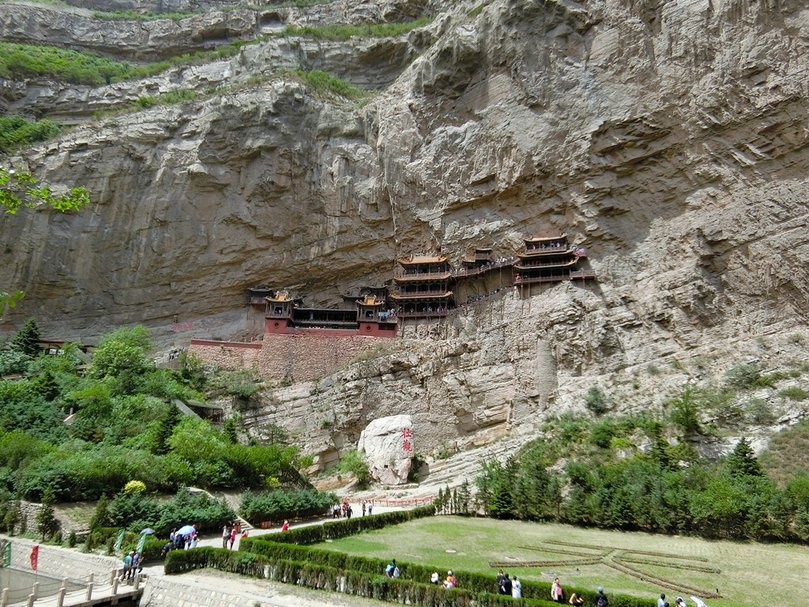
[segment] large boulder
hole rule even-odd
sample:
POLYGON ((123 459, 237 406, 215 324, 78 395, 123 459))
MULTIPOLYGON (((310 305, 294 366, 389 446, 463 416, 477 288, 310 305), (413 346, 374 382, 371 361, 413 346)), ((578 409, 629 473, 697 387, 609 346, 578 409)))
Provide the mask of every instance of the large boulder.
POLYGON ((413 421, 410 415, 395 415, 376 419, 369 423, 361 433, 357 449, 364 453, 371 477, 384 484, 403 484, 407 482, 414 453, 413 421))

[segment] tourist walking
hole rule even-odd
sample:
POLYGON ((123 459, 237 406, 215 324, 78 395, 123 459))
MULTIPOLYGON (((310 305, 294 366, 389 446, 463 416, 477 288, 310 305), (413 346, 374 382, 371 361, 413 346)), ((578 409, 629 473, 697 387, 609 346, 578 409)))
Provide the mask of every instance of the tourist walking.
POLYGON ((230 529, 228 525, 227 524, 223 526, 222 539, 223 549, 227 549, 228 548, 228 544, 230 537, 230 529))
POLYGON ((596 607, 608 607, 609 604, 608 599, 604 591, 603 587, 599 586, 597 592, 595 599, 595 603, 596 607))
POLYGON ((127 579, 127 578, 132 567, 132 553, 126 552, 123 558, 123 566, 122 571, 121 580, 127 579))
POLYGON ((518 599, 522 597, 521 583, 516 575, 514 577, 512 583, 512 588, 511 593, 513 598, 518 599))
POLYGON ((512 582, 507 573, 505 573, 502 582, 503 594, 507 596, 511 596, 513 588, 512 582))
POLYGON ((565 603, 565 596, 563 588, 561 586, 559 578, 558 577, 554 579, 551 589, 551 597, 553 601, 560 603, 565 603))

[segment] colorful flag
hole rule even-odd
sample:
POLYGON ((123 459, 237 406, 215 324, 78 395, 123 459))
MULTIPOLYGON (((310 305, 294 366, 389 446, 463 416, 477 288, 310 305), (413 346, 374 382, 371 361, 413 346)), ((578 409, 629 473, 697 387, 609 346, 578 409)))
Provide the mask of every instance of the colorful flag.
POLYGON ((118 533, 118 535, 116 541, 114 545, 114 550, 116 551, 121 550, 124 538, 125 533, 125 529, 121 528, 118 533))
POLYGON ((140 554, 142 554, 145 544, 146 538, 146 534, 142 534, 136 548, 136 552, 140 554))
POLYGON ((29 558, 32 570, 37 571, 38 561, 39 545, 34 545, 31 550, 30 556, 29 558))
POLYGON ((11 567, 11 541, 5 541, 4 551, 3 558, 3 567, 11 567))

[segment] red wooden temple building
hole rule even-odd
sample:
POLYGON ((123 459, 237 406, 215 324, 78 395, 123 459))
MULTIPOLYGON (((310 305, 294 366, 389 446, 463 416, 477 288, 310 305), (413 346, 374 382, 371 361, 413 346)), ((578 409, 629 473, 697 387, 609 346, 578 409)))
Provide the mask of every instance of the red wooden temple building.
POLYGON ((454 307, 453 293, 449 287, 452 276, 447 258, 440 256, 410 256, 412 257, 397 260, 401 269, 394 274, 395 289, 390 296, 396 305, 398 318, 429 318, 446 316, 448 309, 454 307))
POLYGON ((452 269, 446 256, 415 255, 397 260, 399 268, 393 275, 393 288, 389 291, 387 286, 360 287, 355 293, 342 295, 343 303, 340 308, 328 309, 304 307, 302 299, 291 297, 287 291, 258 287, 248 289, 248 301, 254 313, 263 313, 265 333, 296 334, 306 332, 334 335, 362 335, 393 338, 397 333, 397 322, 412 319, 440 319, 458 305, 480 300, 506 288, 519 287, 521 296, 531 295, 531 285, 572 280, 595 280, 595 272, 581 265, 587 256, 584 247, 569 243, 565 233, 524 238, 524 248, 515 256, 494 257, 492 247, 475 248, 474 254, 462 258, 460 268, 452 269))
POLYGON ((514 264, 514 285, 529 285, 534 283, 555 282, 570 280, 577 278, 584 280, 595 278, 595 273, 578 267, 579 262, 582 258, 586 258, 586 250, 582 247, 570 244, 565 234, 551 236, 540 236, 524 239, 524 249, 518 255, 518 259, 514 264))
POLYGON ((315 333, 322 335, 362 335, 378 337, 396 337, 396 323, 395 314, 388 309, 386 300, 373 294, 367 294, 356 300, 354 309, 340 308, 329 309, 304 307, 302 298, 293 298, 283 289, 265 297, 265 333, 286 334, 315 333))

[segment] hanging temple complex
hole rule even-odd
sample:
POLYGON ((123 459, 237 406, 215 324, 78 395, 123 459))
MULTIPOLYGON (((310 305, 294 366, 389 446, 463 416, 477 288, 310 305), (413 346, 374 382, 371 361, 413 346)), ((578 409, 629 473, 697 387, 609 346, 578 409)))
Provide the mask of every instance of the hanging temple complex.
POLYGON ((377 338, 395 338, 403 335, 408 324, 440 323, 453 312, 481 299, 506 290, 516 290, 521 298, 530 297, 532 286, 544 283, 595 280, 595 274, 587 265, 585 248, 569 242, 565 234, 525 238, 523 248, 517 255, 496 257, 492 248, 477 248, 473 254, 462 259, 459 267, 453 267, 444 255, 415 255, 397 260, 398 267, 386 285, 362 287, 356 292, 343 295, 343 304, 335 308, 305 307, 303 299, 282 288, 256 287, 248 289, 250 317, 263 319, 263 336, 260 341, 247 343, 193 339, 190 350, 208 362, 227 368, 255 367, 265 378, 290 381, 305 381, 331 373, 353 357, 372 347, 377 338))

